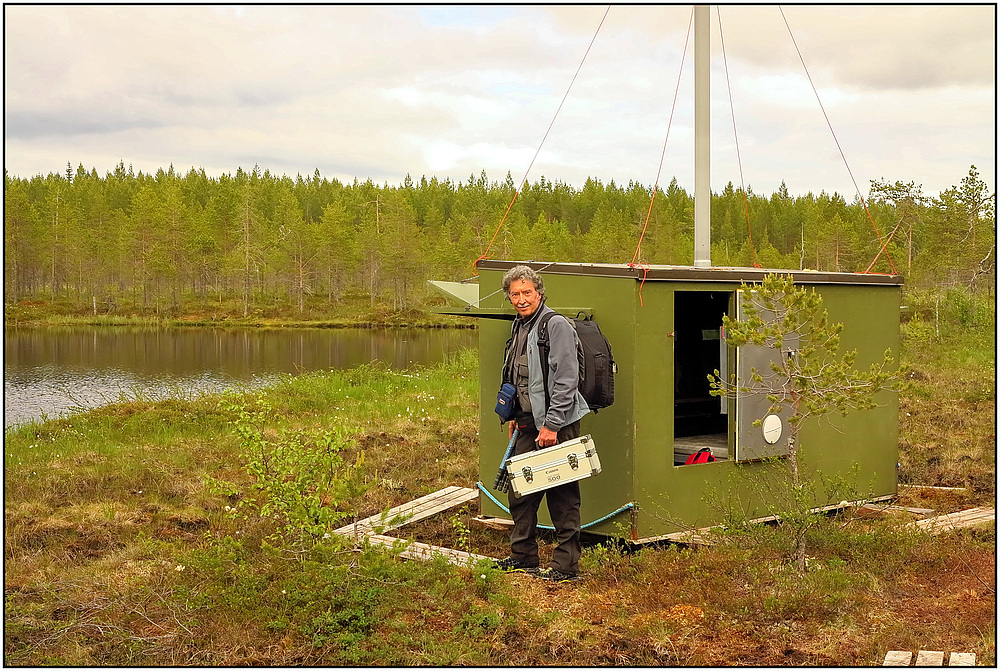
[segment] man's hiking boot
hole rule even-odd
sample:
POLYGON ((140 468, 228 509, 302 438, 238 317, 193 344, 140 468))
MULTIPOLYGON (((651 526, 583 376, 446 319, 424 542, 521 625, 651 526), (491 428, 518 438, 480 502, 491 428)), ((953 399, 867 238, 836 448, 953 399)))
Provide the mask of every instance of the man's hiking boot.
POLYGON ((528 573, 533 575, 539 573, 539 567, 536 565, 532 566, 525 563, 512 557, 508 557, 493 563, 493 568, 508 572, 515 572, 515 571, 528 573))
POLYGON ((563 583, 576 581, 580 579, 579 575, 575 573, 568 573, 552 568, 547 568, 538 572, 539 577, 548 580, 559 583, 563 583))

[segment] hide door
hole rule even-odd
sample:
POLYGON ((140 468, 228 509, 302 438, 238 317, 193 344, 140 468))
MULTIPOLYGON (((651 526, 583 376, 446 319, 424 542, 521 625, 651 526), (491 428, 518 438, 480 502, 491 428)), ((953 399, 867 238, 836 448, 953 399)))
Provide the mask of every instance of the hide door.
MULTIPOLYGON (((781 347, 746 344, 736 348, 736 383, 741 390, 736 398, 735 457, 736 461, 746 461, 788 454, 789 425, 786 418, 791 412, 783 408, 779 413, 771 413, 766 389, 776 390, 779 394, 784 385, 781 375, 772 370, 771 364, 778 361, 778 357, 796 356, 799 340, 798 335, 790 335, 785 337, 781 347), (763 383, 753 381, 754 371, 763 378, 763 383), (753 392, 741 391, 750 388, 753 392)), ((757 299, 757 292, 741 290, 734 293, 736 320, 745 321, 747 302, 757 299)), ((778 318, 775 313, 754 302, 763 320, 768 322, 778 318)))

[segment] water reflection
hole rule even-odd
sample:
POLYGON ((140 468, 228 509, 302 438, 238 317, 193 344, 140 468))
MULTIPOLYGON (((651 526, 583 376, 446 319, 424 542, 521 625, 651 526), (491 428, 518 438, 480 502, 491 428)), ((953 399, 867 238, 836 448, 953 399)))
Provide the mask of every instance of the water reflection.
POLYGON ((379 359, 395 369, 437 362, 463 346, 476 346, 476 331, 411 329, 395 330, 341 329, 212 329, 208 328, 152 329, 123 327, 81 328, 6 329, 4 365, 4 428, 26 421, 92 407, 138 394, 158 398, 199 391, 219 391, 227 386, 258 385, 279 374, 336 368, 341 370, 379 359))

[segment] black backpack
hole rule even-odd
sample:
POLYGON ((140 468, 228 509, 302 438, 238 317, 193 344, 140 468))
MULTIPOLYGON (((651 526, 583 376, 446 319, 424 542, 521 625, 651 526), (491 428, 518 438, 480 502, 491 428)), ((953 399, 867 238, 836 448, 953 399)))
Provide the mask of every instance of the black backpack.
MULTIPOLYGON (((585 318, 567 319, 577 332, 579 343, 577 350, 579 363, 579 390, 591 409, 595 411, 612 405, 614 401, 614 376, 617 370, 613 357, 610 344, 595 321, 585 318)), ((538 332, 538 344, 541 361, 546 400, 548 406, 548 366, 549 343, 547 327, 549 320, 558 313, 550 312, 541 317, 537 326, 538 332)))

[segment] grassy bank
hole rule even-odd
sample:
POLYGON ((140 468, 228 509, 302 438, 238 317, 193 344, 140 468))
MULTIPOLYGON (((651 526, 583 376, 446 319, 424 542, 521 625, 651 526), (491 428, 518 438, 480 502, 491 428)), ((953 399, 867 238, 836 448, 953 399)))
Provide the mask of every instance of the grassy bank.
MULTIPOLYGON (((906 515, 866 518, 852 511, 827 518, 810 530, 810 571, 799 576, 788 559, 791 537, 781 526, 761 526, 720 535, 715 546, 693 549, 669 546, 627 552, 599 544, 586 547, 582 561, 583 581, 557 586, 526 576, 396 559, 391 552, 370 549, 357 553, 326 531, 449 485, 475 486, 478 459, 477 354, 466 350, 441 366, 397 372, 373 366, 291 377, 260 393, 120 404, 5 433, 5 663, 9 665, 823 665, 879 665, 887 649, 975 651, 979 664, 995 664, 995 526, 933 537, 905 527, 906 515)), ((949 511, 995 501, 994 404, 993 341, 960 334, 930 343, 918 324, 903 333, 913 383, 901 403, 901 481, 968 487, 963 490, 904 490, 900 504, 949 511)), ((478 507, 473 503, 405 527, 396 534, 500 558, 507 553, 506 534, 473 523, 478 507)))
POLYGON ((907 365, 910 387, 900 398, 900 481, 943 486, 967 486, 995 500, 996 486, 996 307, 990 295, 972 301, 966 294, 954 292, 938 310, 930 299, 916 295, 909 297, 913 312, 902 325, 902 361, 907 365))
POLYGON ((348 296, 334 306, 318 298, 311 298, 301 309, 287 302, 273 302, 263 305, 252 305, 245 313, 243 302, 234 300, 197 300, 189 296, 175 303, 143 304, 123 299, 110 306, 106 304, 89 304, 63 297, 4 304, 4 325, 9 326, 40 327, 53 326, 173 326, 369 328, 475 328, 475 320, 435 314, 432 309, 444 304, 441 299, 432 299, 407 308, 396 308, 383 304, 374 304, 365 296, 348 296))

